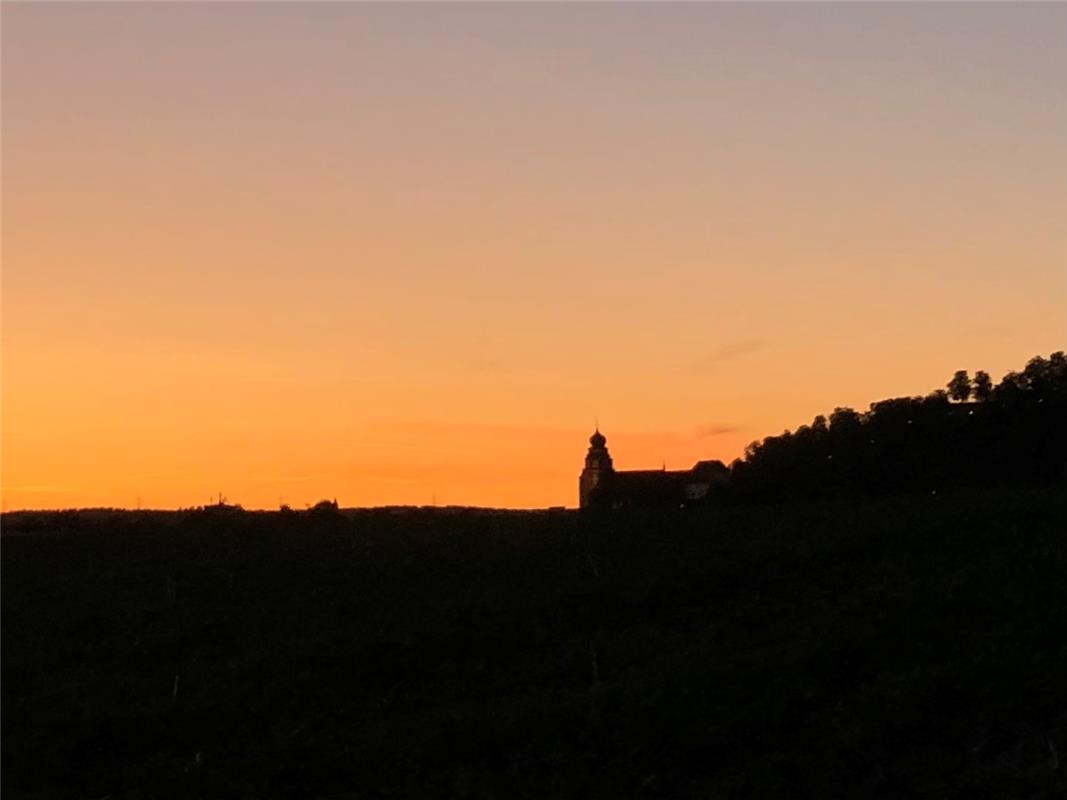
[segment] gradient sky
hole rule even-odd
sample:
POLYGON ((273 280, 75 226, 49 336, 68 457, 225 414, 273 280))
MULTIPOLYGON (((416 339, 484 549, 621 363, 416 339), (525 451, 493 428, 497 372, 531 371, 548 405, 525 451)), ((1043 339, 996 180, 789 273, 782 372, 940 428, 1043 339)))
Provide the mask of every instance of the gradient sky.
POLYGON ((809 422, 815 414, 942 386, 955 369, 986 369, 995 377, 1067 342, 1067 4, 696 4, 2 3, 3 309, 3 504, 6 509, 101 505, 175 507, 204 503, 218 490, 248 507, 300 506, 328 496, 345 505, 433 502, 509 506, 573 505, 588 435, 597 417, 619 468, 687 467, 700 458, 734 459, 749 441, 809 422))

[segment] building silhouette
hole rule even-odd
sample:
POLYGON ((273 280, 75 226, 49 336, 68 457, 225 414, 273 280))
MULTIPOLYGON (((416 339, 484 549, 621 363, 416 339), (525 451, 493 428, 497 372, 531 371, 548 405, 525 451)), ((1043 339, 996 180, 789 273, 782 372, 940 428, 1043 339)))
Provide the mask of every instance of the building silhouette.
POLYGON ((714 487, 727 484, 730 470, 719 460, 699 461, 691 470, 641 470, 617 471, 607 447, 606 437, 597 428, 589 439, 590 445, 579 480, 579 504, 580 508, 678 507, 705 501, 714 487))

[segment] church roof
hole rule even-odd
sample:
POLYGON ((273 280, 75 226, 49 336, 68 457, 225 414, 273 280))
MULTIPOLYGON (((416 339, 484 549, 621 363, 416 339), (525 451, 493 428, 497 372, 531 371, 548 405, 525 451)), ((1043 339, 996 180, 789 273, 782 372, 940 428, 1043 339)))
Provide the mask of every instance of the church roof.
POLYGON ((613 474, 605 489, 614 498, 639 499, 647 501, 676 495, 691 478, 690 471, 637 470, 633 471, 618 471, 613 474))

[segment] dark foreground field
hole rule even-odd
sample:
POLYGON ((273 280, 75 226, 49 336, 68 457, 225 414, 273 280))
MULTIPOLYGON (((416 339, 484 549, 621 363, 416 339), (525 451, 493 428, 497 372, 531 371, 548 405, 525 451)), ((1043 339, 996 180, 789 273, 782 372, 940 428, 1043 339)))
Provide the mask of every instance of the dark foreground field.
POLYGON ((1067 514, 1059 493, 1018 493, 587 519, 574 514, 243 515, 6 518, 3 546, 3 792, 5 798, 338 797, 955 797, 1054 798, 1067 794, 1067 514))

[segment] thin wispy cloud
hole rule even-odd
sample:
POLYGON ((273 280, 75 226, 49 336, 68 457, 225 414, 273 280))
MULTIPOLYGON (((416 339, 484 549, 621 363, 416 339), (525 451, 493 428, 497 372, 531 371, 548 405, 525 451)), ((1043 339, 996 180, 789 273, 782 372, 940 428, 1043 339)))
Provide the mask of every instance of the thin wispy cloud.
MULTIPOLYGON (((458 423, 417 421, 385 423, 382 428, 410 433, 442 436, 493 435, 518 439, 525 438, 570 438, 581 442, 590 433, 586 429, 529 425, 481 423, 458 423)), ((728 434, 741 429, 729 423, 706 423, 698 425, 687 431, 613 429, 610 425, 602 426, 612 439, 634 441, 653 441, 661 443, 678 443, 728 434)))
POLYGON ((616 433, 608 438, 630 445, 644 447, 671 447, 690 443, 694 441, 728 434, 741 429, 737 426, 713 423, 697 426, 688 431, 636 431, 632 432, 622 431, 616 433))
POLYGON ((498 423, 488 423, 442 422, 413 420, 388 422, 378 426, 382 429, 424 434, 453 435, 493 434, 517 437, 568 436, 583 436, 583 429, 560 427, 498 423))
POLYGON ((730 360, 753 354, 766 349, 769 343, 763 338, 745 338, 726 343, 710 350, 695 359, 693 366, 697 368, 709 367, 730 360))
POLYGON ((739 431, 741 428, 737 426, 725 424, 710 424, 706 425, 697 426, 694 431, 695 438, 705 438, 723 435, 739 431))

